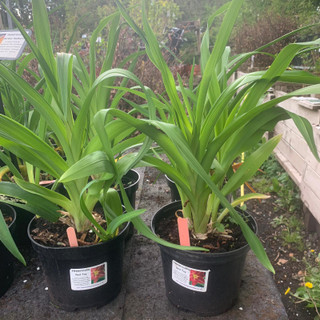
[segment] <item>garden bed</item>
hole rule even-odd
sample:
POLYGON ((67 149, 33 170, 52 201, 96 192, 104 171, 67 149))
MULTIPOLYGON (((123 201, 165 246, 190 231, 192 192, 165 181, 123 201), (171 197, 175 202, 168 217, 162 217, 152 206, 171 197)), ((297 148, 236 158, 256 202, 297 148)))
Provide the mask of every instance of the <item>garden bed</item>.
POLYGON ((269 258, 275 269, 274 281, 280 293, 282 301, 285 307, 289 320, 298 319, 313 320, 316 315, 315 309, 306 309, 306 303, 296 303, 300 301, 291 295, 303 284, 303 277, 306 267, 304 258, 310 258, 312 250, 316 249, 319 245, 319 241, 314 235, 306 233, 303 229, 303 223, 301 217, 291 213, 282 211, 275 212, 275 201, 278 197, 274 195, 269 199, 265 200, 261 203, 255 201, 248 204, 249 211, 252 212, 257 221, 259 230, 259 237, 266 249, 269 258), (299 233, 295 231, 291 232, 292 240, 296 239, 297 242, 288 243, 282 238, 288 228, 285 224, 276 225, 280 215, 290 221, 290 217, 295 217, 300 222, 302 227, 299 233), (289 287, 291 291, 285 294, 289 287))
POLYGON ((315 264, 315 258, 318 254, 319 240, 316 233, 310 233, 306 232, 302 216, 302 204, 299 197, 299 193, 298 189, 288 175, 279 164, 274 157, 271 157, 263 166, 263 173, 258 173, 250 183, 258 192, 270 194, 270 198, 260 202, 256 200, 247 202, 248 211, 252 213, 258 224, 258 234, 265 248, 269 258, 276 272, 273 277, 280 294, 289 319, 296 319, 313 320, 316 315, 315 309, 306 307, 307 303, 301 302, 296 298, 293 295, 299 287, 304 286, 304 278, 306 270, 306 263, 315 264))

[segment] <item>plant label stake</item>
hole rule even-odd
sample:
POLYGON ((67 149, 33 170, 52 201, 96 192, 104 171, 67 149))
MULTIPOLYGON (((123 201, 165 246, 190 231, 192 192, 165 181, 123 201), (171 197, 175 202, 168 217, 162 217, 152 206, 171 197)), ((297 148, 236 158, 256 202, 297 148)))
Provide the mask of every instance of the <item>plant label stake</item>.
POLYGON ((177 212, 182 210, 178 210, 176 213, 177 220, 178 226, 178 231, 179 235, 180 245, 185 246, 190 246, 190 240, 188 224, 188 220, 187 218, 183 218, 179 216, 178 216, 177 212))
POLYGON ((68 227, 67 230, 67 235, 70 247, 78 247, 78 243, 75 231, 76 230, 72 227, 68 227))

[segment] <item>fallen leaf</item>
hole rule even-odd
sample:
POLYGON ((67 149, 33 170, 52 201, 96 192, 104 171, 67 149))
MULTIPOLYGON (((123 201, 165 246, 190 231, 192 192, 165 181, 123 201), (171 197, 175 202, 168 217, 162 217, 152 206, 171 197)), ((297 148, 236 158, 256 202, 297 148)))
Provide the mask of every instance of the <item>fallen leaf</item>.
POLYGON ((277 265, 282 265, 287 263, 289 261, 285 259, 279 259, 277 263, 277 265))

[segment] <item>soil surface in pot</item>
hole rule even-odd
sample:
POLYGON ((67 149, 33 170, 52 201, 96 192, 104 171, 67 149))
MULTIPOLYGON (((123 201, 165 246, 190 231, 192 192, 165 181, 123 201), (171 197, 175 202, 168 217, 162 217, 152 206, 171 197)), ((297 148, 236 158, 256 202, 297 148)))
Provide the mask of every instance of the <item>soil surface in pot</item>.
POLYGON ((2 212, 4 219, 8 227, 12 222, 13 220, 13 217, 9 215, 4 212, 2 212))
MULTIPOLYGON (((193 237, 191 232, 189 231, 190 240, 191 246, 202 247, 208 249, 212 253, 218 253, 231 251, 242 247, 246 245, 247 241, 245 239, 239 226, 233 223, 227 222, 224 234, 218 233, 209 233, 207 239, 201 240, 197 239, 193 237)), ((170 242, 175 244, 179 244, 179 238, 177 222, 177 218, 173 216, 163 219, 157 223, 157 227, 156 232, 158 236, 170 242)))
MULTIPOLYGON (((34 220, 33 227, 31 230, 31 237, 37 242, 43 245, 51 247, 69 247, 69 243, 67 235, 67 229, 71 224, 70 219, 61 218, 65 220, 65 222, 60 220, 54 223, 53 223, 41 218, 39 218, 34 220)), ((78 243, 79 246, 90 245, 96 244, 99 240, 96 235, 93 231, 89 230, 89 231, 82 233, 76 232, 78 243)), ((97 214, 97 220, 103 228, 106 228, 106 222, 102 218, 100 214, 97 214)))

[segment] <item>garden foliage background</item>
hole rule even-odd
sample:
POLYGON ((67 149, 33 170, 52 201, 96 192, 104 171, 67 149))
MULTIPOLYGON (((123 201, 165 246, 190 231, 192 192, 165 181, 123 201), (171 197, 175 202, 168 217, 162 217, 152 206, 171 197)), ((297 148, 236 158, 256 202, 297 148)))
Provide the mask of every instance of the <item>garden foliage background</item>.
MULTIPOLYGON (((320 0, 246 0, 241 12, 232 40, 231 47, 235 53, 252 50, 267 42, 303 25, 314 23, 319 21, 320 12, 319 8, 320 0)), ((98 0, 46 0, 49 11, 53 34, 55 41, 55 49, 63 52, 73 32, 74 26, 78 24, 74 37, 74 44, 81 42, 82 35, 90 36, 101 18, 113 12, 116 8, 112 1, 98 0)), ((176 26, 185 28, 187 22, 200 21, 199 25, 200 33, 210 13, 229 0, 204 0, 200 1, 186 0, 149 0, 149 21, 157 34, 163 41, 167 41, 167 29, 176 26)), ((180 59, 192 64, 192 55, 197 53, 197 32, 192 28, 189 33, 186 28, 183 36, 185 41, 180 52, 180 59)), ((27 0, 9 0, 9 5, 18 18, 25 27, 29 27, 32 20, 31 7, 31 2, 27 0)), ((314 39, 320 32, 320 26, 300 34, 294 39, 289 39, 270 48, 271 53, 279 52, 279 48, 293 40, 304 41, 314 39)), ((124 4, 132 8, 131 13, 138 23, 140 18, 140 0, 122 0, 124 4)), ((319 67, 319 56, 314 54, 306 54, 297 63, 305 65, 319 67)), ((272 58, 264 55, 255 59, 255 66, 264 67, 269 65, 272 58)), ((8 25, 6 13, 0 7, 0 29, 6 29, 8 25)), ((215 25, 219 25, 218 19, 215 25)))

